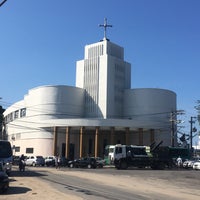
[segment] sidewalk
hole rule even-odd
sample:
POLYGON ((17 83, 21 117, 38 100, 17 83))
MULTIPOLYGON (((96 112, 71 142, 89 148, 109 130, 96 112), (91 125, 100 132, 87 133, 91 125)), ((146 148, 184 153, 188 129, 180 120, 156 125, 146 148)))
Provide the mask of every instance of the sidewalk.
MULTIPOLYGON (((61 200, 65 199, 70 200, 82 200, 82 198, 74 196, 70 194, 65 194, 58 191, 52 187, 46 182, 39 178, 37 172, 28 171, 28 170, 24 172, 19 172, 17 166, 15 166, 14 165, 12 174, 10 178, 10 186, 6 194, 0 194, 0 199, 3 200, 32 200, 40 199, 57 200, 61 200)), ((45 170, 54 170, 51 168, 45 168, 45 170)))

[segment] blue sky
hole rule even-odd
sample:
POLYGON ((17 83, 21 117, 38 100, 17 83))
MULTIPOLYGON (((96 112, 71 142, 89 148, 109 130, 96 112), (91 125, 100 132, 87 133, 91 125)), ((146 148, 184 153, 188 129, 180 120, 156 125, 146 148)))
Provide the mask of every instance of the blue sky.
POLYGON ((102 24, 106 16, 108 20, 108 23, 113 25, 113 28, 109 28, 107 35, 111 41, 125 48, 125 60, 131 63, 132 67, 132 88, 160 88, 172 90, 177 94, 177 110, 185 110, 186 114, 180 118, 185 121, 184 126, 184 131, 189 132, 190 127, 189 120, 191 116, 196 116, 197 114, 194 108, 196 101, 200 99, 199 81, 200 63, 200 0, 56 0, 24 0, 16 1, 8 0, 0 9, 0 67, 1 71, 0 88, 0 104, 5 108, 17 101, 22 100, 25 94, 32 88, 43 85, 75 85, 75 75, 76 61, 84 58, 84 45, 97 42, 103 38, 103 29, 98 27, 98 24, 102 24))

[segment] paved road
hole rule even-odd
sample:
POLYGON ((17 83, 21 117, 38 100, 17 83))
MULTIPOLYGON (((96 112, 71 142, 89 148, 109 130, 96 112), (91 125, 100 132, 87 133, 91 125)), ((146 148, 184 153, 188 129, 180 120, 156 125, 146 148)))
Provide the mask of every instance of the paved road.
MULTIPOLYGON (((194 195, 191 199, 200 199, 199 189, 200 185, 200 171, 190 170, 153 170, 147 169, 143 170, 139 169, 121 170, 112 169, 106 168, 108 169, 87 170, 89 169, 73 169, 73 172, 85 173, 89 173, 88 176, 99 176, 104 178, 106 184, 107 179, 111 179, 114 177, 113 181, 119 182, 117 185, 121 185, 123 187, 116 187, 116 184, 112 184, 112 188, 109 183, 104 186, 95 182, 92 181, 88 183, 88 179, 81 179, 79 175, 76 178, 67 176, 67 181, 62 173, 63 180, 60 182, 67 184, 66 188, 78 192, 82 191, 83 193, 87 193, 93 197, 88 199, 96 199, 99 197, 112 200, 125 199, 129 200, 130 199, 134 200, 135 199, 139 200, 152 199, 166 199, 168 200, 172 197, 167 193, 171 193, 174 199, 186 199, 191 198, 187 194, 193 193, 194 195), (124 184, 123 180, 127 181, 127 185, 124 184), (128 187, 129 182, 133 185, 128 187), (163 185, 158 192, 160 185, 163 185), (180 196, 177 196, 176 193, 180 193, 180 196), (148 187, 153 187, 152 189, 148 189, 148 187), (166 192, 163 192, 163 187, 166 192), (148 192, 143 192, 144 189, 148 192)), ((63 169, 63 171, 69 171, 69 169, 63 169)), ((62 180, 59 177, 58 180, 62 180)))
MULTIPOLYGON (((49 188, 54 188, 54 191, 49 192, 51 196, 57 191, 57 198, 62 193, 70 196, 77 197, 72 199, 97 200, 122 200, 136 199, 140 200, 155 199, 160 199, 165 200, 174 199, 200 199, 199 189, 200 183, 200 171, 188 170, 156 170, 156 171, 147 169, 143 170, 117 170, 112 168, 98 169, 76 169, 62 168, 58 170, 54 168, 36 167, 37 168, 29 167, 24 174, 19 174, 19 172, 14 172, 12 178, 19 179, 26 181, 31 180, 37 184, 41 181, 43 182, 43 186, 35 189, 40 190, 44 189, 44 186, 48 185, 48 189, 45 189, 46 193, 43 198, 47 197, 49 188)), ((30 192, 40 194, 39 191, 36 191, 29 186, 19 193, 19 189, 16 193, 19 200, 22 195, 27 198, 24 194, 30 192)), ((10 194, 15 194, 15 188, 12 187, 10 194)), ((9 191, 8 194, 5 199, 9 199, 9 191)), ((35 199, 39 197, 42 196, 35 196, 35 199)))

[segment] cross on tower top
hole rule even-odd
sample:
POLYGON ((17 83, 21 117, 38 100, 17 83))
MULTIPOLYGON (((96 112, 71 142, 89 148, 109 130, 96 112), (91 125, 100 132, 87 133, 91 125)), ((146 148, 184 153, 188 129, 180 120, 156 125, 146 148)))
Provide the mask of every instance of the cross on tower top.
POLYGON ((107 22, 107 18, 104 18, 104 24, 100 24, 99 27, 103 27, 104 29, 104 36, 103 40, 107 40, 106 33, 107 26, 108 27, 112 27, 112 25, 108 25, 107 22))

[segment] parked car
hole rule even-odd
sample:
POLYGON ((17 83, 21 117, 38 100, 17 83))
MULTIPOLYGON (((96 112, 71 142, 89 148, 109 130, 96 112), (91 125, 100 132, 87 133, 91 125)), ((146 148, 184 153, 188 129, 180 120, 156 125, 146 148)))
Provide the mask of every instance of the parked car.
POLYGON ((199 160, 195 158, 194 158, 190 160, 185 160, 187 161, 183 162, 183 168, 190 169, 192 169, 195 162, 199 160))
POLYGON ((69 160, 67 158, 63 157, 61 157, 61 161, 60 165, 61 167, 65 167, 69 165, 68 164, 69 160))
POLYGON ((83 168, 95 168, 97 167, 97 163, 95 158, 93 157, 84 157, 86 158, 77 159, 68 162, 68 166, 71 168, 75 167, 80 168, 78 167, 83 168))
POLYGON ((93 158, 97 161, 96 162, 98 168, 103 168, 103 165, 104 167, 106 162, 103 158, 99 157, 95 157, 93 158))
POLYGON ((183 168, 184 168, 188 169, 193 167, 194 160, 187 160, 183 162, 183 168))
POLYGON ((9 180, 8 176, 4 170, 3 169, 3 164, 4 163, 0 162, 0 192, 2 193, 7 191, 9 187, 9 180))
POLYGON ((45 160, 45 165, 48 166, 55 166, 55 162, 56 158, 55 156, 48 156, 44 158, 45 160))
POLYGON ((44 166, 45 165, 45 161, 43 157, 41 156, 28 156, 25 161, 25 164, 28 166, 44 166))
POLYGON ((193 165, 193 169, 198 170, 200 170, 200 160, 198 161, 196 161, 193 165))

